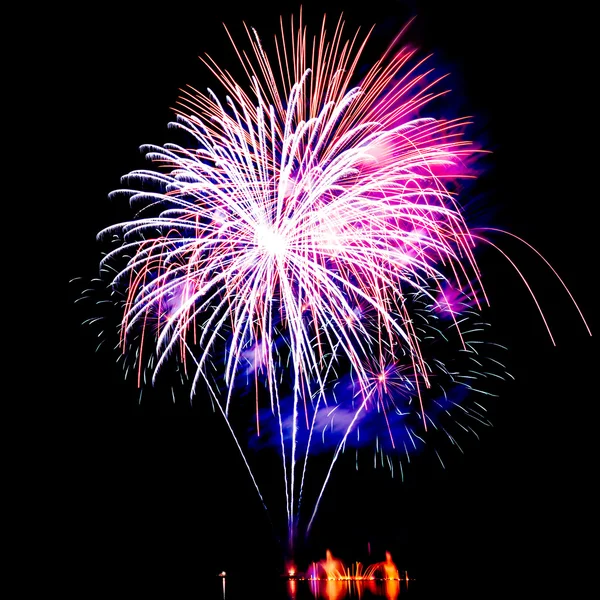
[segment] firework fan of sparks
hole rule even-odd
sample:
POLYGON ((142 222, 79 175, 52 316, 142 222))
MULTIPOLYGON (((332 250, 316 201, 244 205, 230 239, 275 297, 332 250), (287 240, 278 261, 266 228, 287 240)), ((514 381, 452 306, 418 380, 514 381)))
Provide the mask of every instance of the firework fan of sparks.
POLYGON ((289 537, 294 536, 301 493, 314 432, 323 432, 323 410, 340 402, 330 389, 343 373, 350 377, 351 410, 347 410, 331 466, 367 412, 375 407, 393 444, 398 416, 410 400, 413 425, 399 428, 413 440, 435 422, 425 399, 437 372, 458 380, 441 361, 427 356, 429 344, 418 319, 430 323, 443 315, 459 348, 477 355, 465 329, 466 315, 487 302, 473 252, 476 242, 485 236, 469 229, 456 196, 458 180, 473 177, 470 161, 479 150, 463 136, 468 118, 444 119, 423 116, 431 102, 446 93, 428 62, 397 38, 357 83, 355 74, 369 35, 345 37, 342 19, 327 33, 325 19, 319 35, 310 38, 301 21, 288 38, 283 22, 272 61, 254 30, 246 28, 251 52, 243 52, 233 43, 248 80, 242 85, 210 58, 203 59, 225 94, 187 88, 180 97, 175 126, 192 143, 142 147, 157 168, 132 172, 124 178, 126 187, 113 193, 127 195, 139 212, 135 220, 108 227, 99 236, 119 238, 120 245, 105 256, 102 267, 116 273, 110 286, 125 293, 120 339, 124 350, 135 342, 138 379, 150 364, 154 377, 171 359, 192 375, 192 396, 201 384, 229 422, 237 381, 255 380, 255 431, 259 435, 265 409, 277 425, 285 475, 289 537))

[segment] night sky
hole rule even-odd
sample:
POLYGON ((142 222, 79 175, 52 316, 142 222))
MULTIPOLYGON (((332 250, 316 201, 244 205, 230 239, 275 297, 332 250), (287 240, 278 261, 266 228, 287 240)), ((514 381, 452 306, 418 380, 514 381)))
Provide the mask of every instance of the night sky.
MULTIPOLYGON (((297 13, 297 3, 284 2, 275 10, 219 2, 207 12, 202 3, 177 2, 156 7, 105 5, 90 17, 96 28, 80 27, 74 34, 68 132, 71 174, 67 192, 70 254, 69 279, 66 307, 70 348, 63 377, 71 396, 76 426, 72 478, 76 490, 68 504, 77 542, 86 557, 80 570, 96 578, 118 576, 132 589, 157 581, 184 590, 221 571, 282 573, 282 551, 277 537, 279 507, 265 513, 222 420, 200 396, 191 404, 183 393, 174 405, 166 383, 139 401, 135 381, 126 379, 107 343, 96 353, 98 328, 80 325, 97 310, 90 302, 73 302, 96 272, 101 249, 94 236, 103 227, 131 216, 125 200, 107 200, 122 175, 145 164, 138 149, 144 143, 163 144, 171 139, 167 126, 180 89, 188 84, 204 89, 214 82, 197 57, 205 51, 226 66, 234 61, 222 21, 243 35, 241 21, 256 26, 266 39, 277 30, 279 16, 297 13)), ((508 346, 507 363, 516 380, 503 387, 502 396, 489 407, 494 425, 466 443, 464 455, 449 446, 444 453, 445 470, 429 455, 416 456, 402 483, 381 470, 340 470, 328 489, 306 555, 319 560, 328 548, 347 561, 368 560, 369 542, 374 563, 389 548, 398 566, 423 579, 469 580, 471 590, 503 590, 507 599, 516 574, 527 574, 529 588, 579 580, 586 569, 586 554, 581 541, 589 529, 595 449, 591 430, 598 377, 589 336, 563 289, 544 264, 525 247, 507 239, 504 247, 523 269, 545 311, 557 343, 553 348, 530 294, 502 257, 487 251, 480 260, 492 305, 487 315, 499 340, 508 346)), ((534 245, 562 276, 594 330, 596 303, 592 205, 597 193, 592 166, 580 143, 589 128, 592 101, 587 94, 590 62, 578 32, 585 15, 518 12, 504 2, 493 10, 487 3, 369 2, 355 10, 334 2, 304 2, 306 21, 319 25, 325 9, 333 20, 343 8, 349 30, 378 23, 372 46, 382 49, 410 16, 417 15, 413 33, 441 71, 452 71, 453 109, 475 115, 478 137, 493 153, 477 187, 472 219, 506 228, 534 245)))

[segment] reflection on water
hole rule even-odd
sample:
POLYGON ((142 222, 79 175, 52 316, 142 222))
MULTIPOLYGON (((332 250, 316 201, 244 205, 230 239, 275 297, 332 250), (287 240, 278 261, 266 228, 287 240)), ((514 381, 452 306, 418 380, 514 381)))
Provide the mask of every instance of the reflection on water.
MULTIPOLYGON (((398 600, 400 594, 408 591, 410 579, 407 572, 400 572, 392 559, 391 553, 386 551, 385 560, 364 567, 359 561, 348 567, 339 559, 333 556, 328 549, 324 559, 312 563, 303 574, 291 563, 287 565, 287 573, 279 583, 284 587, 280 587, 273 597, 279 600, 362 600, 375 599, 398 600)), ((249 596, 251 589, 228 589, 226 573, 222 571, 222 600, 246 600, 254 595, 249 596)), ((262 580, 259 584, 262 596, 266 598, 266 581, 262 580)), ((251 585, 252 589, 257 582, 253 580, 251 585)))
MULTIPOLYGON (((350 598, 362 598, 366 590, 371 596, 375 598, 384 598, 387 600, 397 600, 400 594, 401 588, 401 581, 397 579, 393 580, 360 580, 347 579, 349 580, 310 580, 308 583, 313 596, 317 599, 330 600, 340 600, 350 598)), ((293 581, 288 581, 288 593, 290 600, 297 600, 296 587, 297 582, 293 581)))
POLYGON ((210 600, 253 600, 257 598, 272 600, 395 600, 412 599, 413 595, 409 589, 414 583, 403 579, 399 580, 328 580, 288 579, 280 581, 266 581, 262 580, 240 581, 235 579, 223 578, 218 595, 210 596, 210 600))
POLYGON ((279 582, 281 587, 273 585, 274 581, 255 580, 243 582, 235 580, 228 582, 226 577, 222 578, 221 600, 246 600, 257 597, 274 598, 281 600, 399 600, 408 593, 410 581, 406 575, 401 579, 325 579, 286 578, 279 582))

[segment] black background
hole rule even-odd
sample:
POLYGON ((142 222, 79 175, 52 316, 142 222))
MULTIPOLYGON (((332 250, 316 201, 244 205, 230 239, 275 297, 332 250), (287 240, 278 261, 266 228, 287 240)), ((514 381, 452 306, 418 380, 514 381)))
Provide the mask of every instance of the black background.
MULTIPOLYGON (((575 585, 587 571, 585 543, 591 529, 595 447, 593 430, 597 376, 590 338, 562 288, 542 262, 523 246, 505 240, 505 248, 524 270, 544 308, 558 345, 553 347, 525 286, 500 256, 485 252, 482 267, 492 302, 489 318, 510 350, 509 368, 515 379, 493 408, 494 427, 469 445, 465 454, 448 451, 445 470, 424 458, 414 462, 404 484, 369 470, 337 474, 325 497, 310 549, 318 560, 328 547, 347 561, 365 560, 368 541, 376 561, 390 548, 399 567, 425 581, 438 581, 465 595, 471 590, 480 597, 511 597, 514 589, 575 585)), ((61 377, 68 390, 70 429, 74 440, 66 452, 69 484, 63 508, 72 536, 76 570, 85 580, 151 590, 157 584, 189 594, 219 571, 279 574, 283 570, 281 546, 235 448, 220 418, 199 398, 192 404, 156 394, 140 404, 134 381, 125 380, 112 352, 95 352, 97 331, 83 325, 89 305, 75 301, 83 287, 80 279, 67 285, 68 346, 61 377)), ((343 10, 350 30, 378 23, 373 46, 381 46, 415 14, 414 34, 424 51, 432 51, 441 70, 451 70, 459 107, 478 117, 479 136, 494 153, 478 187, 487 215, 499 226, 520 235, 542 252, 564 279, 593 328, 596 271, 593 212, 596 190, 593 155, 582 140, 590 141, 594 119, 584 14, 486 3, 374 2, 355 7, 328 2, 304 2, 307 22, 319 25, 324 10, 333 19, 343 10)), ((160 5, 105 5, 74 19, 79 25, 69 29, 67 132, 69 171, 66 219, 69 226, 69 278, 94 278, 101 251, 94 237, 101 228, 129 216, 126 205, 106 199, 122 175, 143 164, 138 146, 169 141, 168 123, 180 88, 190 84, 203 89, 213 81, 196 57, 207 51, 222 65, 234 62, 222 21, 242 34, 241 21, 255 26, 266 39, 278 29, 279 14, 297 13, 298 4, 286 2, 276 7, 180 2, 160 5)))

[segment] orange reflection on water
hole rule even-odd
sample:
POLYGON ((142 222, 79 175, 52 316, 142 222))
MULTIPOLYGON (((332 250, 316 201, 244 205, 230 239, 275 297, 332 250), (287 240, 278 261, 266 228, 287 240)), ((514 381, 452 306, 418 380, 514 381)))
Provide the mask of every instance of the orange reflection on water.
POLYGON ((385 596, 387 600, 396 600, 400 593, 400 581, 396 579, 390 579, 383 582, 385 586, 385 596))
POLYGON ((297 580, 293 579, 288 579, 287 586, 288 596, 290 600, 295 600, 297 595, 297 588, 298 584, 297 580))
POLYGON ((349 594, 354 598, 361 599, 365 590, 373 596, 390 600, 397 600, 400 594, 402 580, 408 587, 408 573, 401 579, 399 571, 388 550, 385 554, 385 561, 378 562, 365 567, 358 562, 347 568, 340 559, 334 557, 329 549, 327 549, 325 559, 313 564, 307 573, 310 584, 310 588, 315 598, 327 600, 341 600, 349 594))
MULTIPOLYGON (((363 600, 364 592, 368 592, 364 600, 370 597, 391 600, 398 600, 402 587, 407 590, 409 581, 408 573, 404 571, 401 577, 389 551, 385 552, 385 561, 377 562, 365 567, 359 561, 348 567, 339 559, 333 556, 330 550, 327 549, 325 558, 317 562, 313 562, 305 573, 299 572, 293 562, 288 562, 285 575, 288 600, 297 600, 299 587, 308 584, 311 593, 318 600, 343 600, 348 596, 352 599, 363 600)), ((223 600, 227 600, 226 591, 226 574, 223 570, 219 575, 222 580, 222 588, 223 600)))
MULTIPOLYGON (((384 598, 387 600, 398 600, 401 589, 401 583, 399 579, 391 580, 380 580, 376 579, 366 580, 344 579, 319 579, 309 581, 312 594, 316 599, 331 600, 342 600, 349 594, 354 598, 363 598, 365 590, 368 591, 371 597, 380 598, 384 598)), ((290 596, 290 600, 294 600, 294 597, 290 596)))
POLYGON ((348 582, 343 580, 333 579, 320 579, 318 580, 310 580, 310 587, 315 598, 323 598, 326 600, 342 600, 346 595, 348 591, 348 582))

